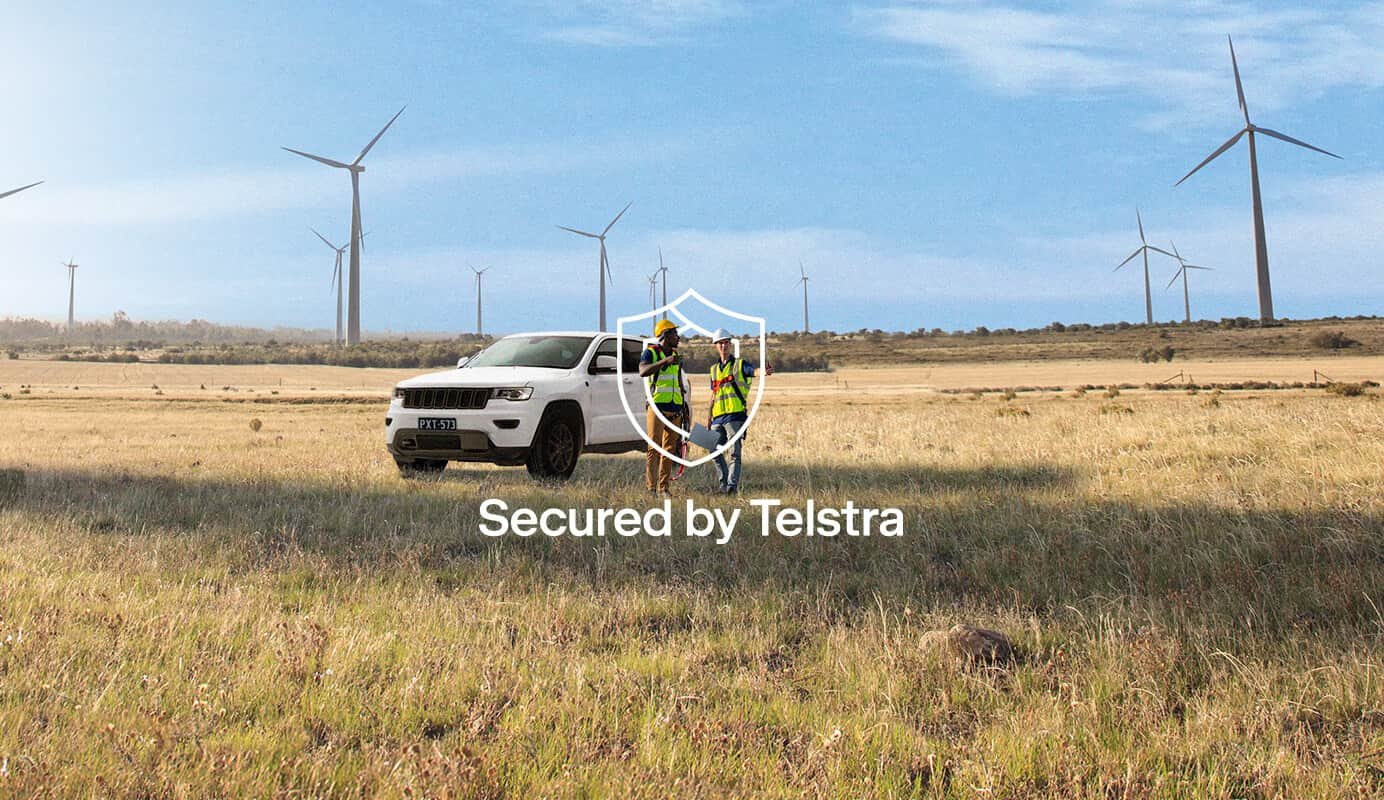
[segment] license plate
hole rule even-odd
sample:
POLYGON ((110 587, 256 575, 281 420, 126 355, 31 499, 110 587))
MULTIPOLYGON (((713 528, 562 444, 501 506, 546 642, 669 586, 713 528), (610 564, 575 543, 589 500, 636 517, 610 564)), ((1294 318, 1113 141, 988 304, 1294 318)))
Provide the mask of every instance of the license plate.
POLYGON ((431 431, 452 431, 457 430, 456 420, 452 418, 419 418, 418 423, 418 430, 431 431))

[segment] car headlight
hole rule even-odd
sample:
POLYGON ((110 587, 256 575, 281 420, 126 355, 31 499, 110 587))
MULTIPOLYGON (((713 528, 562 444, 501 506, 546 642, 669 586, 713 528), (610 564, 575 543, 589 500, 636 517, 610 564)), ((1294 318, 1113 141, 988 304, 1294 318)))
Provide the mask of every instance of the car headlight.
POLYGON ((502 399, 512 401, 522 401, 530 398, 533 390, 532 387, 512 387, 496 388, 492 389, 491 396, 492 399, 502 399))
POLYGON ((396 386, 393 391, 393 397, 396 399, 403 399, 405 396, 405 389, 401 387, 396 386))

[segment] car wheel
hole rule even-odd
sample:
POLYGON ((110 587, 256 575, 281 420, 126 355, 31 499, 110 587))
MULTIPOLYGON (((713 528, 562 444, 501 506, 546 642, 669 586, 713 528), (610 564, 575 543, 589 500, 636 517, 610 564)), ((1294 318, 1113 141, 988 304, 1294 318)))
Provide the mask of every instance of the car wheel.
POLYGON ((416 478, 441 473, 446 467, 448 462, 444 459, 419 459, 408 461, 395 459, 402 477, 407 478, 416 478))
POLYGON ((566 480, 572 475, 581 449, 581 430, 570 414, 553 414, 544 421, 536 435, 526 465, 531 475, 540 478, 566 480))

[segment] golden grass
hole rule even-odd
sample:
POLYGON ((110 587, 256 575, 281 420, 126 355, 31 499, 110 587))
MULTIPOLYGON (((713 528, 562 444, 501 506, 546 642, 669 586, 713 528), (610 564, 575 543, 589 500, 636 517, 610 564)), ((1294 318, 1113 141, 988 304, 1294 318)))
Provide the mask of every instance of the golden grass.
MULTIPOLYGON (((966 398, 878 386, 784 375, 747 441, 746 497, 732 502, 698 494, 713 483, 707 467, 678 485, 704 505, 732 505, 756 496, 902 507, 908 520, 904 539, 759 538, 746 524, 725 548, 698 541, 487 539, 477 534, 477 504, 489 496, 536 507, 645 505, 640 457, 585 457, 569 485, 537 485, 521 470, 451 466, 438 480, 403 482, 382 446, 382 406, 223 403, 222 385, 269 388, 258 368, 185 368, 211 377, 208 402, 144 396, 143 376, 90 398, 37 392, 0 402, 0 467, 25 470, 25 486, 0 502, 0 796, 421 796, 1310 797, 1377 796, 1384 791, 1384 483, 1384 410, 1374 396, 1342 399, 1319 391, 1223 392, 1215 406, 1180 392, 966 398), (957 621, 998 628, 1014 637, 1020 656, 1009 666, 955 669, 918 650, 921 633, 957 621), (1133 413, 1100 414, 1115 402, 1133 413)), ((361 371, 351 371, 343 393, 375 391, 361 371)), ((327 372, 298 380, 325 392, 327 372)))

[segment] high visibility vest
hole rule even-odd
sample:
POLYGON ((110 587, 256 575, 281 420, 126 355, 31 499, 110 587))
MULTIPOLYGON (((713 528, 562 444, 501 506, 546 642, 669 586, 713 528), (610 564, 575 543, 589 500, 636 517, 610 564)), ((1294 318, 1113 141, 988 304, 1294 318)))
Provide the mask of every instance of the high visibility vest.
POLYGON ((712 365, 710 372, 713 389, 713 397, 712 418, 728 414, 746 412, 746 403, 744 398, 748 393, 752 379, 745 380, 744 388, 737 392, 737 385, 743 378, 743 359, 735 358, 723 365, 718 362, 712 365))
MULTIPOLYGON (((671 364, 662 367, 647 377, 652 398, 655 404, 671 404, 679 406, 684 405, 681 377, 682 373, 680 364, 671 364)), ((650 346, 649 349, 655 362, 660 360, 669 355, 656 346, 650 346)))

